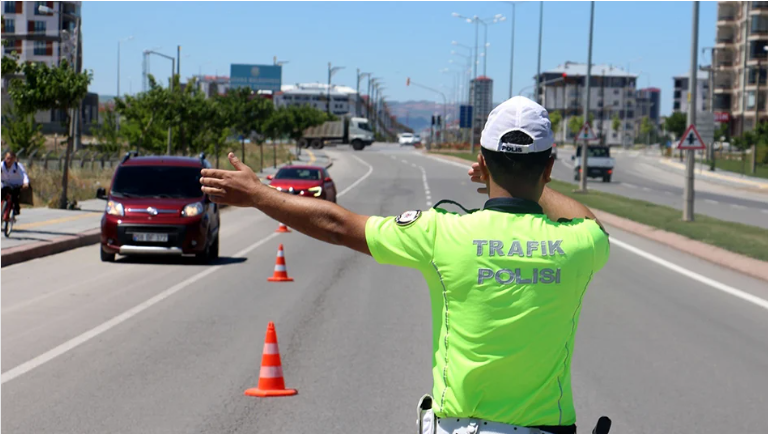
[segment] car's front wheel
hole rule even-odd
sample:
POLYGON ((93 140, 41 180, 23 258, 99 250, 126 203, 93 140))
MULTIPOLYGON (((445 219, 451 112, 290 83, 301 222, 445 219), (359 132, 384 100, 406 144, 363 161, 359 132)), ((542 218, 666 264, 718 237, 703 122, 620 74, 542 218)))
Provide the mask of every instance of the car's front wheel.
POLYGON ((114 262, 116 257, 116 254, 112 253, 105 252, 105 251, 100 245, 100 258, 102 262, 114 262))

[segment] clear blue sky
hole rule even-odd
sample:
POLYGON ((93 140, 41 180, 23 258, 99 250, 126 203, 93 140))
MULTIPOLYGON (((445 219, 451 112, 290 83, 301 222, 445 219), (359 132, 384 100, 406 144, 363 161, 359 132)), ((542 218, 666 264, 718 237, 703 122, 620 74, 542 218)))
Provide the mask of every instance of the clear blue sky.
MULTIPOLYGON (((141 90, 142 50, 161 46, 158 51, 175 56, 177 44, 182 46, 182 74, 185 78, 198 73, 228 75, 230 63, 271 64, 273 56, 289 61, 283 72, 283 83, 327 81, 327 62, 346 67, 334 77, 334 83, 355 87, 355 70, 372 71, 386 82, 385 94, 392 101, 435 100, 435 94, 406 85, 406 78, 434 87, 454 85, 452 76, 439 71, 450 66, 449 59, 464 60, 450 54, 452 40, 474 46, 474 26, 450 15, 453 11, 468 16, 490 17, 500 13, 510 17, 512 6, 506 2, 180 2, 83 2, 84 66, 94 72, 93 91, 107 95, 116 94, 117 40, 134 35, 134 40, 122 44, 121 92, 141 90)), ((631 72, 643 72, 638 85, 662 88, 662 114, 670 114, 672 102, 672 76, 688 73, 690 61, 692 2, 596 2, 592 63, 609 63, 626 68, 631 61, 631 72)), ((545 2, 542 71, 569 60, 586 63, 589 21, 589 2, 545 2)), ((514 93, 531 84, 536 71, 539 9, 538 1, 517 4, 514 82, 514 93)), ((489 26, 488 75, 494 79, 494 100, 500 102, 508 96, 511 25, 509 17, 506 22, 489 26)), ((716 2, 701 2, 699 48, 713 46, 716 27, 716 2)), ((156 77, 166 79, 170 68, 169 61, 153 56, 150 70, 156 77)), ((703 59, 700 52, 699 64, 709 63, 709 52, 703 59)), ((480 45, 484 29, 480 26, 480 45)))

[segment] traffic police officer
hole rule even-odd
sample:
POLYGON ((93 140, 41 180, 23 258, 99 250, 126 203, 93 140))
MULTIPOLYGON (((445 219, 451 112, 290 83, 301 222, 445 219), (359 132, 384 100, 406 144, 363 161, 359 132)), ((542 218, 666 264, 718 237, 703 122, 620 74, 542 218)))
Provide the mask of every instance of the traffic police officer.
POLYGON ((433 326, 433 395, 421 401, 420 431, 435 433, 575 433, 576 419, 571 388, 571 365, 575 335, 584 294, 595 273, 606 263, 609 255, 608 236, 588 208, 546 187, 555 160, 549 155, 554 141, 547 110, 529 99, 516 96, 492 110, 481 137, 481 154, 469 173, 472 180, 486 185, 477 191, 490 195, 483 209, 460 216, 438 208, 427 211, 408 211, 396 217, 369 217, 356 214, 332 203, 286 195, 264 186, 247 166, 243 165, 232 153, 229 157, 236 171, 202 170, 203 191, 219 203, 258 208, 271 217, 319 240, 345 246, 373 256, 380 263, 420 269, 430 290, 433 326))

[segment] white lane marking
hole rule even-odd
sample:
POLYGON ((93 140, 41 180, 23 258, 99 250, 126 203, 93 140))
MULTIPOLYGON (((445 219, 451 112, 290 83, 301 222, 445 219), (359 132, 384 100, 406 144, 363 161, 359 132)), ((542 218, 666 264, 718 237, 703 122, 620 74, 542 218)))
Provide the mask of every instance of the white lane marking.
POLYGON ((561 160, 561 163, 565 166, 570 169, 574 169, 574 164, 566 162, 567 161, 561 160))
POLYGON ((622 183, 620 184, 626 187, 634 189, 638 189, 638 187, 636 185, 628 183, 622 183))
POLYGON ((650 188, 646 187, 642 187, 642 190, 648 192, 653 191, 650 188))
POLYGON ((762 213, 768 214, 768 210, 761 210, 762 213))
MULTIPOLYGON (((754 304, 768 310, 768 301, 748 293, 729 286, 684 268, 631 245, 611 237, 611 243, 630 251, 649 260, 692 279, 698 281, 718 290, 754 304)), ((437 157, 428 156, 429 158, 449 164, 467 169, 469 165, 463 165, 456 162, 441 159, 437 157)))
MULTIPOLYGON (((1 374, 0 384, 4 384, 60 356, 117 326, 180 291, 223 268, 222 265, 212 267, 200 272, 113 318, 87 331, 40 355, 1 374)), ((278 233, 274 233, 256 242, 250 246, 234 254, 234 257, 242 257, 279 235, 278 233)), ((355 155, 351 156, 368 167, 368 171, 360 178, 337 195, 342 196, 370 176, 374 167, 355 155)))
POLYGON ((723 292, 768 310, 768 300, 763 299, 754 295, 727 285, 694 272, 626 243, 611 237, 611 244, 616 245, 671 270, 723 292))
POLYGON ((401 162, 405 164, 410 164, 407 160, 401 159, 401 162))
POLYGON ((673 195, 672 193, 668 191, 664 191, 664 194, 668 196, 672 196, 673 195))
POLYGON ((746 207, 744 206, 735 204, 731 204, 730 206, 735 209, 746 209, 746 207))
POLYGON ((419 166, 413 163, 411 163, 411 166, 415 168, 416 168, 418 167, 419 166))
POLYGON ((419 166, 419 170, 420 169, 422 173, 422 177, 427 201, 427 207, 431 207, 432 203, 431 200, 431 193, 429 187, 427 178, 426 171, 423 166, 419 166))
POLYGON ((715 204, 715 205, 719 204, 719 202, 714 200, 709 199, 705 199, 704 201, 711 204, 715 204))

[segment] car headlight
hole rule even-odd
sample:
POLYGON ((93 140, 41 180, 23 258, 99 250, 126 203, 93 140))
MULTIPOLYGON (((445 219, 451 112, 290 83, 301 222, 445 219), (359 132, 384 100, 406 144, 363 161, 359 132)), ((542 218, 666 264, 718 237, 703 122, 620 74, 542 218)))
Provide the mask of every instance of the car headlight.
POLYGON ((123 205, 121 203, 112 201, 108 201, 107 203, 105 212, 110 215, 119 216, 124 216, 125 214, 123 205))
POLYGON ((203 213, 203 205, 199 201, 195 203, 189 204, 184 207, 182 211, 182 216, 191 217, 199 215, 203 213))
POLYGON ((319 197, 322 193, 322 188, 321 186, 317 186, 308 189, 309 192, 313 193, 314 197, 319 197))

